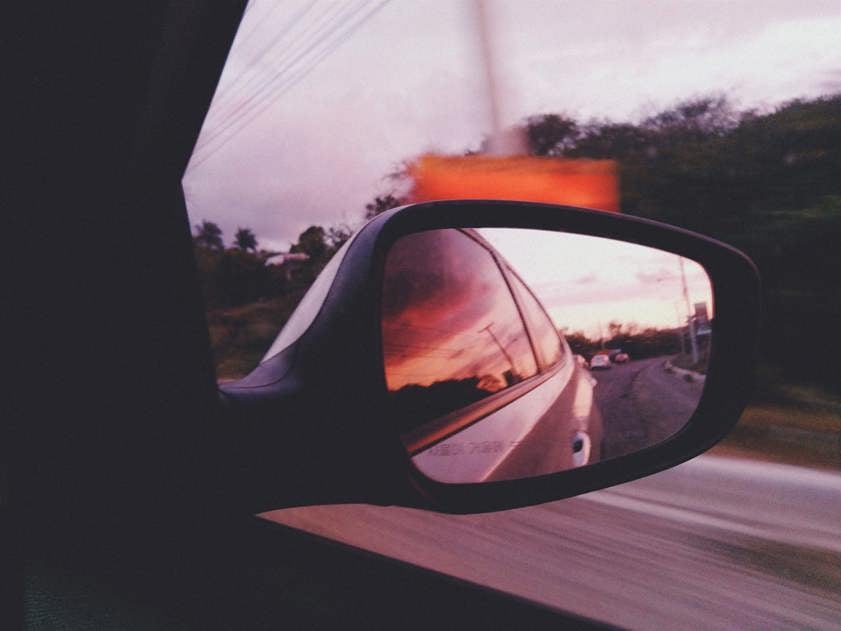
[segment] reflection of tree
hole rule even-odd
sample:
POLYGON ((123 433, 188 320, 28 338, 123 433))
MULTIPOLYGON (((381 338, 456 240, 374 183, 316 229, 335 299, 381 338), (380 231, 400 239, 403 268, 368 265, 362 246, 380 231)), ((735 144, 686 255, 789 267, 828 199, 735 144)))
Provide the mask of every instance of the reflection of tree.
POLYGON ((389 394, 390 401, 397 412, 395 419, 403 432, 423 423, 445 415, 482 399, 504 388, 506 384, 493 375, 481 375, 458 380, 453 379, 435 382, 427 386, 416 384, 409 384, 389 394))
POLYGON ((504 382, 497 377, 489 374, 487 375, 483 375, 479 380, 476 386, 477 388, 491 393, 496 392, 511 384, 506 378, 506 382, 504 382))

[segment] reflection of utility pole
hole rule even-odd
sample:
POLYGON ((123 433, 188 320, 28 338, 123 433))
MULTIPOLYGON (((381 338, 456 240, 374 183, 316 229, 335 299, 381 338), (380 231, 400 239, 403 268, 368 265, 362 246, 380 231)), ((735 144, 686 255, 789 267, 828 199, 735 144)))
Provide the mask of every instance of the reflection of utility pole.
POLYGON ((694 320, 692 317, 684 267, 683 257, 678 257, 680 267, 683 293, 686 307, 688 329, 689 333, 693 365, 699 361, 699 357, 696 336, 694 328, 694 320))
POLYGON ((510 356, 501 343, 497 337, 491 329, 494 323, 490 323, 478 332, 486 331, 490 335, 501 351, 504 355, 510 366, 512 374, 514 373, 514 367, 513 362, 510 356))
POLYGON ((606 349, 605 348, 604 335, 603 325, 600 321, 599 325, 599 329, 600 345, 602 350, 606 349))
POLYGON ((685 354, 686 350, 685 341, 683 331, 683 321, 680 315, 679 306, 677 302, 673 303, 675 309, 677 322, 678 326, 678 334, 680 341, 681 354, 685 354))

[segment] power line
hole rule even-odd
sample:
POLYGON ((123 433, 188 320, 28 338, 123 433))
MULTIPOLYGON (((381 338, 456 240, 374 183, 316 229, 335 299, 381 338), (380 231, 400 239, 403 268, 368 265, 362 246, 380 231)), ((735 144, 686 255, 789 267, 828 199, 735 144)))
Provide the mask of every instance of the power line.
MULTIPOLYGON (((259 49, 248 61, 244 62, 245 67, 251 70, 257 70, 257 62, 284 36, 315 6, 316 2, 314 1, 302 7, 288 22, 270 41, 267 45, 259 49)), ((250 75, 247 70, 235 76, 232 81, 225 85, 216 93, 212 106, 216 108, 223 107, 226 96, 233 93, 235 87, 250 75)), ((260 18, 248 32, 237 37, 235 45, 240 45, 244 42, 249 40, 257 30, 269 23, 267 19, 282 3, 278 1, 273 3, 271 8, 260 18)))
POLYGON ((228 122, 220 126, 215 134, 211 135, 203 146, 208 146, 217 138, 223 137, 216 147, 209 150, 206 157, 199 160, 197 164, 203 162, 210 155, 216 151, 300 80, 324 57, 331 52, 350 35, 354 25, 331 47, 327 43, 327 48, 318 53, 318 48, 328 39, 341 28, 340 22, 346 16, 359 11, 358 7, 347 12, 334 21, 327 29, 327 35, 322 37, 321 41, 316 41, 299 53, 272 77, 264 82, 258 89, 250 101, 245 101, 238 106, 237 111, 228 116, 228 122), (311 63, 295 69, 296 65, 312 51, 316 51, 315 57, 311 63), (280 86, 273 96, 271 91, 274 86, 280 86), (231 129, 235 130, 225 137, 225 133, 231 129), (283 78, 287 72, 291 73, 289 77, 283 78))
MULTIPOLYGON (((260 67, 257 62, 283 41, 284 37, 297 25, 317 3, 313 2, 305 7, 288 23, 287 27, 275 35, 252 59, 250 63, 251 73, 245 72, 241 73, 240 77, 248 77, 243 85, 231 93, 228 103, 234 101, 237 93, 242 94, 251 91, 252 97, 278 77, 283 71, 282 65, 294 54, 299 44, 304 43, 309 39, 318 38, 331 21, 336 22, 335 17, 342 12, 342 8, 334 9, 330 8, 318 15, 293 36, 284 46, 292 52, 285 53, 273 60, 274 69, 269 68, 269 72, 275 69, 276 73, 268 77, 261 74, 260 67), (282 67, 280 71, 276 71, 278 67, 282 67)), ((224 105, 220 104, 221 108, 216 111, 217 118, 222 122, 239 109, 248 104, 247 100, 229 107, 230 112, 222 115, 224 105)))
MULTIPOLYGON (((359 19, 353 23, 331 43, 317 53, 309 64, 301 68, 285 82, 281 82, 279 87, 275 93, 267 98, 260 104, 253 105, 251 109, 241 113, 237 118, 231 120, 224 130, 220 130, 213 138, 218 138, 229 129, 234 129, 212 148, 206 150, 205 155, 192 161, 190 169, 201 164, 218 151, 234 136, 304 78, 319 63, 339 47, 365 22, 390 1, 382 0, 359 19)), ((270 83, 265 86, 255 98, 258 98, 268 91, 270 83)), ((301 54, 283 69, 287 70, 304 55, 301 54)), ((318 42, 307 49, 304 54, 316 48, 318 42)), ((283 74, 283 71, 274 78, 283 74)), ((208 146, 206 142, 202 146, 208 146)))
MULTIPOLYGON (((215 148, 208 150, 208 155, 212 154, 228 141, 224 136, 225 132, 236 127, 239 122, 245 119, 247 125, 250 121, 249 113, 258 110, 262 111, 261 106, 271 102, 271 97, 264 98, 264 94, 271 94, 272 84, 284 86, 290 83, 289 78, 284 82, 284 75, 312 51, 317 49, 323 42, 340 28, 341 22, 346 15, 351 15, 355 10, 351 10, 333 20, 333 24, 325 26, 318 25, 322 32, 326 31, 327 35, 319 40, 317 39, 301 52, 296 53, 291 60, 283 66, 272 76, 265 80, 257 88, 254 94, 249 100, 245 100, 233 108, 232 112, 218 124, 214 133, 209 135, 206 140, 197 148, 195 153, 200 153, 201 148, 211 146, 216 138, 223 137, 222 142, 215 148)), ((234 135, 245 125, 240 125, 230 136, 234 135)), ((203 162, 205 158, 198 161, 203 162)))
MULTIPOLYGON (((275 72, 267 78, 261 77, 259 72, 252 75, 240 89, 241 93, 252 91, 251 97, 231 106, 226 113, 223 108, 217 108, 213 114, 217 122, 213 131, 204 136, 194 153, 201 153, 201 149, 210 145, 216 139, 233 126, 236 121, 241 119, 243 112, 247 113, 249 106, 254 107, 272 83, 276 83, 303 57, 320 44, 319 38, 323 38, 324 33, 329 34, 337 28, 346 15, 350 15, 354 9, 345 12, 340 8, 336 11, 327 10, 296 34, 286 45, 292 52, 275 60, 275 72), (296 52, 299 44, 308 40, 312 40, 308 47, 296 52)), ((270 48, 283 39, 281 34, 271 42, 270 48)))

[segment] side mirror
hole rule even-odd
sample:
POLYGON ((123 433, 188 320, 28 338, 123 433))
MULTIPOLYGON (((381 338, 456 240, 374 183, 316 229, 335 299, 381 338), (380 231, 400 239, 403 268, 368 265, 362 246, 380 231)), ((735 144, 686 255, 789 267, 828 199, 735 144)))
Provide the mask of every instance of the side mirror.
POLYGON ((425 507, 450 512, 499 510, 562 498, 634 479, 685 461, 712 446, 732 427, 745 403, 757 328, 758 276, 746 256, 719 242, 669 226, 621 215, 533 203, 460 201, 422 204, 392 210, 371 221, 333 258, 254 373, 222 389, 234 423, 241 428, 239 484, 260 510, 304 503, 365 502, 425 507))

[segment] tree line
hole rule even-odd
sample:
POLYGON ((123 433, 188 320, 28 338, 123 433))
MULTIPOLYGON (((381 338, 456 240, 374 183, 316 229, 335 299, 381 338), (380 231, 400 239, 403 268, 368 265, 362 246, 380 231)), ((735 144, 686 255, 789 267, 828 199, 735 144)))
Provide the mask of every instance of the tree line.
MULTIPOLYGON (((687 100, 636 122, 601 120, 581 121, 559 112, 527 117, 521 125, 531 155, 564 158, 615 159, 619 166, 621 212, 662 221, 706 234, 742 249, 753 259, 761 272, 765 307, 760 339, 761 386, 785 379, 816 381, 841 393, 838 364, 841 357, 841 163, 841 93, 808 100, 796 100, 767 111, 739 111, 723 96, 710 96, 687 100)), ((406 202, 395 190, 374 199, 366 208, 368 216, 406 202)), ((477 148, 464 150, 466 155, 483 151, 485 142, 477 148)))
MULTIPOLYGON (((530 116, 521 123, 530 155, 565 158, 609 158, 618 161, 622 213, 660 220, 706 234, 745 250, 761 270, 766 310, 761 333, 764 384, 779 379, 809 379, 840 390, 837 366, 841 353, 841 186, 841 94, 791 102, 767 111, 738 111, 724 96, 690 99, 633 123, 604 120, 581 121, 560 112, 530 116)), ((292 282, 267 262, 270 254, 257 248, 256 236, 248 229, 238 229, 231 247, 223 246, 220 230, 206 229, 207 221, 197 226, 194 239, 202 284, 211 307, 242 304, 286 291, 291 284, 310 283, 349 234, 347 227, 310 226, 289 250, 311 256, 292 282)), ((376 196, 364 209, 366 219, 410 201, 397 190, 405 171, 391 175, 398 185, 394 190, 376 196)), ((481 146, 464 150, 466 155, 483 151, 481 146)))
POLYGON ((222 229, 215 223, 206 220, 194 226, 193 243, 199 279, 208 309, 229 308, 283 295, 308 287, 314 280, 335 252, 350 235, 350 229, 344 226, 336 226, 326 229, 320 226, 311 226, 299 235, 297 242, 291 245, 288 253, 305 255, 301 260, 295 261, 293 274, 280 263, 273 263, 273 259, 283 253, 259 248, 256 235, 250 228, 238 228, 231 246, 225 246, 222 229))
POLYGON ((599 337, 591 337, 582 331, 563 330, 564 336, 572 352, 580 355, 589 361, 597 353, 612 349, 620 349, 624 352, 629 354, 632 359, 641 359, 681 353, 683 329, 647 327, 642 328, 634 323, 625 324, 613 321, 608 324, 606 335, 599 337))

